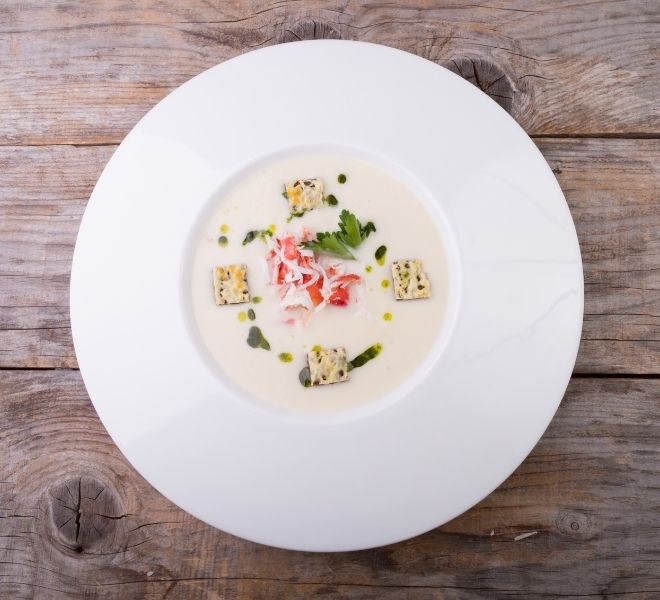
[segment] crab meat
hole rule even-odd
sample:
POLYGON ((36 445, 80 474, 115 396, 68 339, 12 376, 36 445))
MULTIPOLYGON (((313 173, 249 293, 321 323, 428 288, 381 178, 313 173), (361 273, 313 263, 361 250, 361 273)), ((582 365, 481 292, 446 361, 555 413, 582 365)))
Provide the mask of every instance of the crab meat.
POLYGON ((344 307, 351 301, 350 287, 363 281, 359 275, 349 272, 345 263, 315 255, 314 251, 304 247, 303 243, 311 238, 311 233, 304 227, 298 236, 288 234, 268 240, 269 248, 266 258, 270 271, 270 283, 279 288, 280 308, 287 314, 285 321, 290 322, 292 313, 296 313, 305 322, 311 314, 319 312, 329 305, 344 307))

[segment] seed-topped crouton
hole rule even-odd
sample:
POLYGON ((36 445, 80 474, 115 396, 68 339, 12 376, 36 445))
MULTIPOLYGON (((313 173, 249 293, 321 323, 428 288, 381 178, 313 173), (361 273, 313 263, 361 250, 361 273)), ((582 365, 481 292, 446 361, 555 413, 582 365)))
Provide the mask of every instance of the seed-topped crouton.
POLYGON ((315 178, 313 179, 295 180, 285 184, 285 190, 284 194, 288 200, 290 213, 298 215, 307 211, 323 206, 323 201, 324 185, 321 179, 315 178))
POLYGON ((348 380, 348 365, 347 356, 345 348, 341 348, 327 349, 315 348, 307 354, 310 373, 310 381, 313 386, 330 384, 348 380))
POLYGON ((213 274, 213 281, 215 293, 216 305, 234 304, 248 302, 250 298, 247 280, 247 269, 246 265, 238 264, 214 267, 213 274))
POLYGON ((416 259, 395 260, 392 264, 392 273, 395 297, 398 300, 403 300, 425 298, 431 298, 430 282, 423 270, 421 261, 416 259))

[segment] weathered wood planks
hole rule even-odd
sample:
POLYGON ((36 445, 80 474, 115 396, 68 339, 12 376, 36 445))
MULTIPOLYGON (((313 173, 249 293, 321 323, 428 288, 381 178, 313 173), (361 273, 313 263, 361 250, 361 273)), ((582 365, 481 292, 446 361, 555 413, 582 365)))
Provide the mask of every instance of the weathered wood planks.
POLYGON ((249 600, 288 598, 411 600, 585 598, 656 599, 660 594, 660 468, 658 399, 660 395, 660 195, 658 191, 660 148, 659 4, 645 0, 585 2, 542 0, 480 3, 318 1, 314 0, 97 2, 28 0, 0 3, 0 291, 0 598, 50 600, 143 598, 249 600), (533 453, 497 491, 456 520, 413 540, 375 550, 345 554, 293 553, 255 545, 208 527, 176 508, 136 474, 104 431, 82 385, 71 343, 68 313, 69 269, 77 228, 94 183, 117 144, 144 113, 171 90, 203 69, 251 49, 281 42, 316 38, 340 38, 381 43, 407 50, 451 68, 489 93, 533 136, 556 173, 576 222, 585 268, 585 320, 575 378, 553 422, 533 453), (515 542, 516 535, 535 531, 535 535, 515 542))
MULTIPOLYGON (((576 370, 582 373, 659 373, 660 366, 660 278, 656 262, 660 249, 660 197, 658 193, 660 140, 540 139, 538 144, 557 174, 575 219, 584 260, 586 301, 583 340, 576 370)), ((41 147, 0 147, 0 307, 0 367, 76 367, 68 318, 68 282, 73 245, 86 200, 114 147, 104 146, 79 147, 62 145, 41 147)))
POLYGON ((577 3, 569 0, 497 3, 470 3, 398 2, 370 4, 356 1, 304 2, 281 0, 270 2, 182 2, 171 0, 149 3, 77 0, 66 2, 11 2, 0 5, 0 90, 0 144, 118 143, 140 117, 167 93, 202 70, 248 50, 284 41, 314 38, 339 38, 380 43, 403 49, 458 70, 476 82, 482 69, 482 87, 507 106, 528 133, 547 135, 603 134, 652 135, 660 131, 660 118, 656 101, 660 94, 657 42, 660 32, 656 3, 645 0, 577 3), (491 65, 505 76, 496 82, 488 79, 491 65))
POLYGON ((169 503, 133 471, 103 429, 87 397, 77 370, 0 372, 0 528, 0 597, 109 599, 122 598, 162 598, 171 587, 170 598, 305 598, 314 593, 329 598, 538 598, 582 595, 597 598, 635 591, 640 598, 651 598, 660 588, 660 532, 656 515, 660 501, 660 421, 656 418, 660 380, 574 379, 552 424, 529 458, 497 491, 464 515, 436 530, 409 541, 375 550, 336 554, 293 553, 252 544, 206 526, 169 503), (535 535, 515 542, 517 535, 535 531, 535 535))

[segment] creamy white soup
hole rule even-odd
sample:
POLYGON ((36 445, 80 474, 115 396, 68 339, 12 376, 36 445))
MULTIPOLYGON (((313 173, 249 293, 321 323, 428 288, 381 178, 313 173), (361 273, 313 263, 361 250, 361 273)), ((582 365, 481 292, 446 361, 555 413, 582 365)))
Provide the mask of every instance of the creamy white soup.
POLYGON ((381 167, 360 158, 342 154, 307 154, 276 160, 251 171, 218 197, 217 204, 203 227, 192 260, 192 306, 199 333, 210 354, 226 376, 257 399, 287 410, 310 412, 343 410, 369 403, 396 389, 421 365, 437 339, 445 316, 448 294, 447 262, 440 233, 428 210, 410 190, 381 167), (325 372, 319 357, 328 350, 333 373, 325 372), (248 285, 240 287, 244 265, 248 285), (309 360, 318 361, 310 372, 307 355, 311 352, 309 360), (410 299, 395 299, 396 292, 410 299))

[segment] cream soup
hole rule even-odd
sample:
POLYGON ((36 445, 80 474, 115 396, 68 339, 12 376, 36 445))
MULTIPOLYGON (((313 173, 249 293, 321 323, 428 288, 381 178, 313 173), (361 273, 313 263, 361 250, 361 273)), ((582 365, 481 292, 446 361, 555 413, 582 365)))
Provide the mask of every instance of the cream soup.
POLYGON ((445 314, 448 296, 447 262, 440 234, 432 216, 410 190, 382 168, 360 158, 341 154, 307 154, 276 160, 251 171, 217 198, 217 205, 203 227, 192 260, 192 307, 201 338, 216 363, 236 384, 260 400, 288 410, 314 412, 342 410, 369 403, 394 390, 420 366, 437 339, 445 314), (273 263, 266 260, 281 239, 288 235, 315 240, 317 232, 337 232, 341 211, 346 209, 364 225, 371 221, 375 226, 356 248, 347 247, 355 260, 313 253, 324 269, 338 265, 339 272, 360 275, 346 287, 349 297, 346 306, 325 303, 317 310, 284 308, 282 285, 274 284, 273 263), (299 380, 300 370, 307 366, 307 353, 314 348, 345 348, 349 361, 378 343, 381 352, 365 364, 350 371, 348 381, 304 387, 299 380), (431 297, 396 301, 391 264, 399 260, 419 260, 430 283, 431 297), (213 285, 214 267, 245 264, 251 302, 217 305, 213 285), (289 202, 283 195, 284 183, 303 178, 315 178, 323 182, 325 202, 299 217, 290 218, 289 202), (257 326, 268 344, 248 344, 248 336, 257 326), (243 245, 249 231, 263 232, 250 241, 243 245), (385 245, 386 253, 377 260, 376 250, 385 245))

